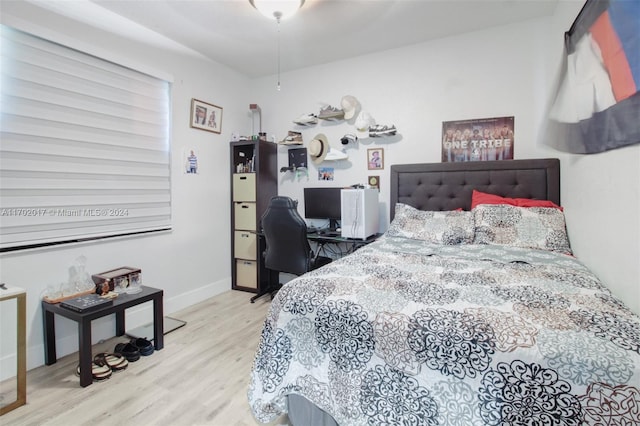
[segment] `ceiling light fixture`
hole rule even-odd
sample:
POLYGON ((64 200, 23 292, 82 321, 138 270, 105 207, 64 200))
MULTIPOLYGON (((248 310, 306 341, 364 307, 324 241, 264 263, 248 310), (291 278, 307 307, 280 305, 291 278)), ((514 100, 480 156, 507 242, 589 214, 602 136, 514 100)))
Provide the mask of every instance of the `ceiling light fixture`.
POLYGON ((269 18, 275 18, 278 22, 281 19, 286 19, 296 13, 304 4, 305 0, 249 0, 250 4, 263 15, 269 18))
POLYGON ((282 19, 285 19, 295 14, 304 4, 305 0, 249 0, 250 4, 263 15, 267 17, 276 19, 277 25, 277 89, 279 92, 281 88, 280 79, 280 23, 282 19))

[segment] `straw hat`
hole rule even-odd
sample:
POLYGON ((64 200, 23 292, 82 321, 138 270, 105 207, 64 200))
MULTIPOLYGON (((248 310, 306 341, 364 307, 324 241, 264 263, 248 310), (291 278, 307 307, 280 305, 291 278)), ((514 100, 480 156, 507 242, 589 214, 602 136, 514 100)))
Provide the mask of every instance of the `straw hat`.
POLYGON ((323 134, 319 133, 308 143, 308 152, 310 156, 313 163, 318 164, 323 162, 327 155, 329 151, 330 147, 327 137, 323 134))

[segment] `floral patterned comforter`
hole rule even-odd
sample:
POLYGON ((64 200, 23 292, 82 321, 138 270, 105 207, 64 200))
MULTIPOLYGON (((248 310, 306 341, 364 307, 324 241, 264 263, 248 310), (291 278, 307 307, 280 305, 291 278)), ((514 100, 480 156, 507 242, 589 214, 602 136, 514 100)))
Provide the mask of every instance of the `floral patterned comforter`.
POLYGON ((286 411, 286 395, 293 393, 303 396, 333 416, 340 425, 397 425, 599 424, 640 425, 640 318, 623 305, 576 258, 551 252, 492 245, 434 245, 411 239, 386 237, 324 267, 288 282, 277 294, 268 313, 254 363, 248 395, 255 419, 267 423, 286 411))

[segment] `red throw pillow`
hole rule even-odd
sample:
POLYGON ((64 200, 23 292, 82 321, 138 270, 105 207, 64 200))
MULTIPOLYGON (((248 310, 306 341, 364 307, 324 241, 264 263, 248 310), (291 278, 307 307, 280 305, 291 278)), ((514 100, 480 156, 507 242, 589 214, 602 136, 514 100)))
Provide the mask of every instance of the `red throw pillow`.
POLYGON ((494 194, 484 193, 473 189, 472 196, 471 210, 480 204, 504 204, 521 207, 541 207, 556 208, 563 211, 562 207, 548 200, 538 200, 523 198, 512 198, 502 197, 494 194))
POLYGON ((478 204, 506 204, 516 206, 515 200, 513 199, 503 197, 496 195, 473 190, 472 194, 472 198, 471 209, 475 208, 478 204))

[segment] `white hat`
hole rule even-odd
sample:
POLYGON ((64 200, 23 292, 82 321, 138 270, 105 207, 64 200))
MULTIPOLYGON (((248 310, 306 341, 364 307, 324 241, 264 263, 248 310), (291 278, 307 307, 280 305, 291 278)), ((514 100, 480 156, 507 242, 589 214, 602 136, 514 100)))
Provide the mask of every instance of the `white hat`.
POLYGON ((375 126, 375 121, 369 113, 365 111, 361 111, 358 116, 355 122, 355 125, 358 131, 363 132, 368 132, 370 126, 375 126))
POLYGON ((317 134, 309 143, 308 147, 308 151, 312 161, 316 164, 322 163, 327 155, 329 151, 330 147, 327 137, 323 134, 317 134))
POLYGON ((349 95, 344 95, 341 100, 341 106, 344 112, 344 119, 347 120, 351 119, 355 114, 360 104, 357 99, 353 96, 349 95))
POLYGON ((344 152, 330 147, 327 155, 325 159, 325 161, 334 161, 348 159, 348 155, 344 152))

